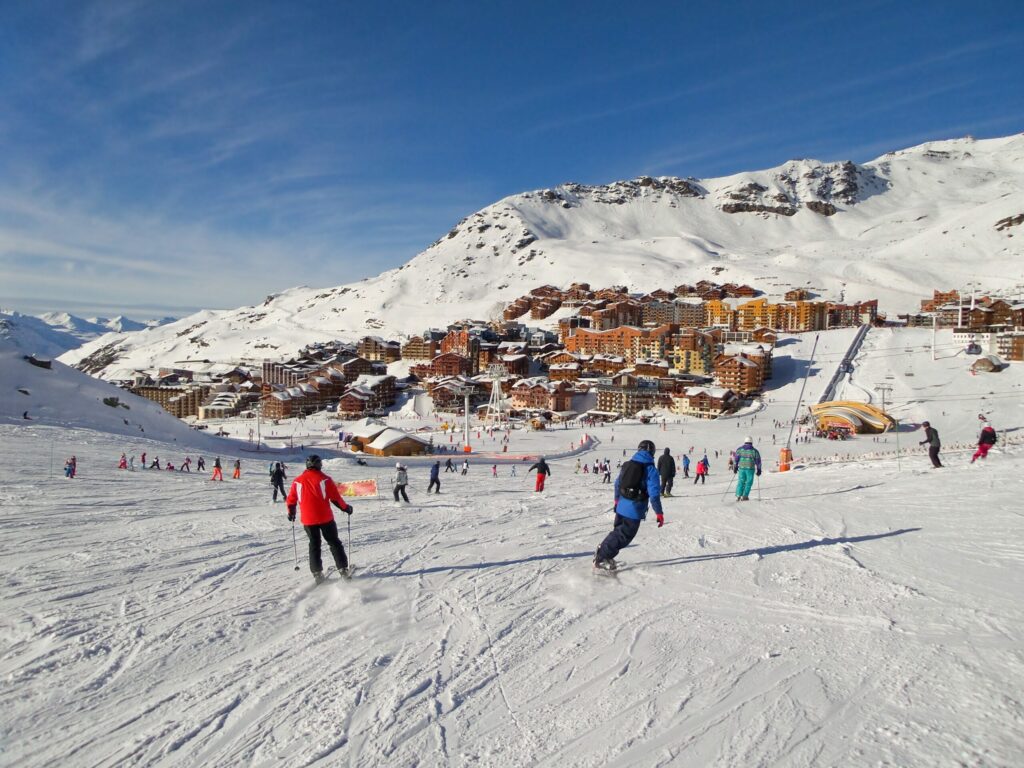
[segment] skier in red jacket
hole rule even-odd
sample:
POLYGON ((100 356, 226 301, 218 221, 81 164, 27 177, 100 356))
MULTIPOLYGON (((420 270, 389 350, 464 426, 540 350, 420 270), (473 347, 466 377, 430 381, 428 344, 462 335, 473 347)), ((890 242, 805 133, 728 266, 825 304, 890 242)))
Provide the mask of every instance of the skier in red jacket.
POLYGON ((309 559, 311 571, 317 584, 324 580, 321 552, 321 537, 327 542, 339 573, 342 577, 348 577, 348 562, 346 553, 340 540, 331 505, 350 515, 353 510, 351 505, 345 502, 332 479, 321 471, 322 463, 320 456, 312 455, 306 459, 306 470, 294 479, 286 499, 289 521, 295 522, 297 506, 300 514, 300 520, 309 539, 309 559))
POLYGON ((978 458, 985 459, 992 446, 996 443, 997 437, 996 431, 990 425, 986 424, 981 431, 976 451, 971 460, 973 464, 978 458))

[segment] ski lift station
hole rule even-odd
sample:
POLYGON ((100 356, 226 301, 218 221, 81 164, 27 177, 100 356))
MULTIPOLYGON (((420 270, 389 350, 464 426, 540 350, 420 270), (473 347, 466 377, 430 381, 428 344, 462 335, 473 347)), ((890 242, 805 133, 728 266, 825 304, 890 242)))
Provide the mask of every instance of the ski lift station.
POLYGON ((858 434, 873 434, 885 432, 895 427, 896 423, 895 419, 882 410, 867 403, 852 401, 831 401, 810 406, 810 410, 817 424, 820 429, 837 428, 847 429, 858 434))

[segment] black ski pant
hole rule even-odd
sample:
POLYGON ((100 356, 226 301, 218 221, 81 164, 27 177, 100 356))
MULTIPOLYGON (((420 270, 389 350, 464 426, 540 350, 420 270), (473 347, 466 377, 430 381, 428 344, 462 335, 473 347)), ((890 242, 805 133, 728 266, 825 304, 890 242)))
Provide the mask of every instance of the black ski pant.
POLYGON ((683 469, 684 477, 688 479, 690 477, 689 473, 689 469, 688 467, 684 467, 683 469))
POLYGON ((940 461, 939 456, 940 447, 936 446, 929 446, 929 457, 933 465, 933 467, 938 468, 943 466, 940 461))
POLYGON ((279 490, 282 497, 282 501, 286 496, 286 492, 282 481, 272 483, 273 489, 273 501, 276 502, 279 490))
POLYGON ((428 486, 428 493, 430 493, 432 489, 436 488, 436 493, 440 493, 440 483, 439 478, 432 478, 428 486))
POLYGON ((671 494, 672 489, 674 481, 674 477, 662 477, 661 480, 661 495, 671 494))
POLYGON ((694 482, 695 486, 699 480, 703 485, 705 482, 706 475, 702 474, 700 474, 695 476, 694 482))
POLYGON ((601 560, 613 559, 619 554, 620 550, 626 547, 638 533, 641 521, 616 514, 613 529, 605 538, 598 549, 597 556, 601 560))
POLYGON ((406 485, 396 485, 393 491, 394 495, 394 499, 397 503, 400 493, 405 502, 409 503, 409 499, 405 491, 406 485))
POLYGON ((321 552, 321 537, 327 542, 334 560, 336 567, 340 570, 348 567, 348 559, 338 533, 336 521, 331 522, 318 525, 303 525, 304 529, 309 539, 309 552, 310 570, 315 574, 323 571, 321 552))

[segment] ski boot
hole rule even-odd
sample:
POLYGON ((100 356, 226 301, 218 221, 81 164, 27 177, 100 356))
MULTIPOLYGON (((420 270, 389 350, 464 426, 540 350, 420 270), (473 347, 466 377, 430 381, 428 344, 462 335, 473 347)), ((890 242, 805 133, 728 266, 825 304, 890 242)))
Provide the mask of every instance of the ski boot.
POLYGON ((322 571, 314 571, 313 576, 315 581, 315 585, 319 585, 323 583, 327 580, 326 577, 322 571))

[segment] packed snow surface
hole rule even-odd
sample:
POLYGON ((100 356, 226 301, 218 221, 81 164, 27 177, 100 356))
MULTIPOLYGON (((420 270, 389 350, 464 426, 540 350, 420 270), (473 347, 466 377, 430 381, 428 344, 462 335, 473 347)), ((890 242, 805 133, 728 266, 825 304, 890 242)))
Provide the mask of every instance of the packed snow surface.
MULTIPOLYGON (((882 437, 796 443, 794 472, 765 471, 747 503, 734 501, 725 456, 749 432, 771 470, 795 402, 814 338, 785 339, 776 352, 776 383, 759 410, 733 419, 595 428, 589 448, 576 455, 584 429, 512 433, 510 461, 474 454, 468 475, 441 473, 441 494, 428 496, 425 460, 409 461, 411 506, 391 502, 387 468, 332 457, 324 468, 339 481, 378 477, 385 499, 353 499, 350 554, 356 578, 313 587, 301 528, 291 528, 282 503, 271 504, 266 461, 285 458, 292 476, 301 467, 301 451, 255 455, 241 443, 220 458, 242 460, 242 479, 212 483, 206 474, 115 469, 120 453, 212 459, 211 445, 69 426, 0 419, 0 585, 1 763, 22 766, 158 765, 819 766, 1019 765, 1024 732, 1020 692, 1024 687, 1024 526, 1019 500, 1024 491, 1020 365, 990 376, 970 376, 966 357, 940 332, 933 362, 927 332, 870 331, 841 389, 873 394, 873 381, 890 382, 902 431, 882 437), (711 474, 705 486, 678 477, 660 530, 651 518, 620 557, 626 568, 616 577, 592 575, 590 560, 612 523, 610 486, 575 470, 576 459, 621 461, 646 437, 675 453, 710 454, 711 474), (999 429, 1000 443, 984 462, 968 463, 981 412, 999 429), (942 433, 944 469, 932 469, 917 445, 925 417, 942 433), (547 455, 554 471, 543 494, 535 493, 527 468, 537 454, 547 455), (74 452, 80 476, 65 481, 59 467, 74 452)), ((847 331, 822 335, 806 393, 812 402, 821 394, 854 334, 847 331)), ((328 437, 299 433, 330 457, 328 437)), ((496 446, 485 436, 473 441, 486 453, 496 446)))

